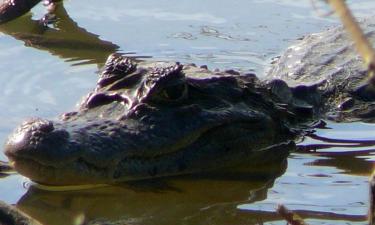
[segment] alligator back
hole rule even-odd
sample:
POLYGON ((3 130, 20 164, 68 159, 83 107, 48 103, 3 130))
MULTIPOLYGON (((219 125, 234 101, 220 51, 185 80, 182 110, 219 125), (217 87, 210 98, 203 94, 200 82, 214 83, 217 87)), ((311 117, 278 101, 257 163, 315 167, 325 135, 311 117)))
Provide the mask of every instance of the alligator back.
MULTIPOLYGON (((284 80, 291 87, 303 84, 310 85, 319 84, 323 82, 330 82, 334 85, 347 79, 353 80, 358 78, 362 79, 363 75, 366 71, 362 60, 355 50, 353 42, 342 26, 338 27, 332 28, 320 33, 311 34, 305 37, 298 43, 288 48, 284 53, 273 65, 266 76, 273 79, 278 78, 284 80)), ((375 43, 375 19, 370 18, 362 22, 361 25, 371 43, 375 43)))
MULTIPOLYGON (((316 107, 320 109, 321 116, 339 121, 350 121, 367 118, 374 118, 373 98, 366 97, 374 93, 363 92, 360 88, 366 82, 367 70, 361 58, 356 51, 353 42, 342 26, 329 29, 323 32, 309 35, 305 37, 298 43, 288 48, 281 57, 274 62, 268 72, 266 78, 268 80, 280 79, 284 81, 293 89, 298 89, 298 93, 293 96, 304 100, 309 99, 319 99, 319 102, 307 101, 316 107)), ((375 19, 369 17, 360 24, 371 44, 375 44, 375 19)))

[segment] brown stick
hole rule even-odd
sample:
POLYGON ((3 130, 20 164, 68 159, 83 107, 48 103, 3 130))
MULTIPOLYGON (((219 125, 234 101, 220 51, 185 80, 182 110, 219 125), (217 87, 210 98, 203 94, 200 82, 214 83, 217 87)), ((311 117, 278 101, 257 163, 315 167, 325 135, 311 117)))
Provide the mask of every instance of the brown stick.
POLYGON ((281 216, 291 225, 307 225, 309 224, 305 223, 301 217, 295 213, 289 210, 283 205, 279 205, 277 209, 277 213, 281 216))
POLYGON ((375 225, 375 190, 375 171, 374 171, 369 180, 369 198, 370 196, 369 202, 370 206, 369 207, 368 217, 369 223, 371 225, 375 225))
POLYGON ((369 69, 369 76, 371 82, 375 83, 375 52, 372 46, 365 36, 362 30, 349 9, 346 4, 344 0, 328 0, 329 3, 341 20, 348 32, 351 36, 359 53, 364 60, 365 64, 369 69))

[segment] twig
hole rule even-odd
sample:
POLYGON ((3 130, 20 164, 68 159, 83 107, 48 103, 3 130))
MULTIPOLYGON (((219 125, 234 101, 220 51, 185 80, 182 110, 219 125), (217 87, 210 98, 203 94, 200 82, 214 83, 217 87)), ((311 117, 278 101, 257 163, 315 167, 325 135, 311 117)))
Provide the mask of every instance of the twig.
POLYGON ((344 0, 327 0, 331 6, 335 11, 340 18, 346 29, 351 36, 359 53, 364 60, 365 64, 369 70, 369 76, 370 82, 375 83, 375 52, 370 43, 365 36, 362 30, 349 9, 346 4, 344 0))
POLYGON ((300 216, 293 212, 289 210, 283 205, 279 205, 277 209, 277 213, 285 219, 288 223, 288 224, 293 225, 308 225, 308 224, 304 222, 304 221, 300 216))
POLYGON ((375 225, 375 190, 375 171, 374 171, 369 180, 369 189, 370 203, 368 215, 369 224, 371 225, 375 225))

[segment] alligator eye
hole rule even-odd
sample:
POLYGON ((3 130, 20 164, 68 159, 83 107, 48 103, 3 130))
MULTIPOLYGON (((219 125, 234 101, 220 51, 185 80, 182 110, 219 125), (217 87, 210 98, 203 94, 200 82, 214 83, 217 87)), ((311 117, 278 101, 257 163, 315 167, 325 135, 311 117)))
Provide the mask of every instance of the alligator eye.
POLYGON ((162 97, 169 100, 175 100, 173 101, 179 100, 183 98, 187 95, 187 86, 184 82, 183 84, 173 85, 165 87, 162 91, 161 94, 162 97))

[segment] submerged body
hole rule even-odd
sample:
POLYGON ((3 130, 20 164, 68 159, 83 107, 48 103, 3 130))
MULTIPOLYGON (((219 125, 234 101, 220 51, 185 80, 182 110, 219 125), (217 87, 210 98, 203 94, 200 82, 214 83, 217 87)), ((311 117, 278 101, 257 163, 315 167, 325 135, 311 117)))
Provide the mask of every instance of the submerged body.
MULTIPOLYGON (((298 45, 289 49, 274 65, 265 81, 261 81, 252 74, 241 74, 236 71, 211 71, 204 67, 174 63, 144 62, 136 63, 119 55, 111 55, 101 73, 96 87, 83 101, 76 112, 66 113, 57 121, 50 121, 42 119, 31 119, 22 124, 9 138, 5 146, 5 152, 17 171, 37 182, 52 185, 67 185, 101 183, 109 183, 199 172, 236 166, 244 162, 254 164, 286 153, 270 150, 274 146, 286 143, 305 130, 310 122, 321 119, 334 119, 338 121, 348 121, 372 118, 373 106, 370 94, 365 90, 355 88, 362 82, 366 74, 348 39, 340 27, 323 33, 307 37, 298 45)), ((370 39, 375 40, 370 23, 366 23, 370 39)))

